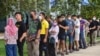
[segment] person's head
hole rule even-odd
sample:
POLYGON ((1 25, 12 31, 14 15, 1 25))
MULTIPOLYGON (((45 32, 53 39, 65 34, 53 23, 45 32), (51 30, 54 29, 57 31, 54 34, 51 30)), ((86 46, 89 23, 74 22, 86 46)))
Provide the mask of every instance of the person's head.
POLYGON ((94 17, 91 19, 96 20, 96 16, 92 16, 94 17))
POLYGON ((7 31, 9 36, 15 36, 16 32, 17 34, 18 29, 15 25, 14 20, 13 18, 8 18, 6 28, 5 26, 5 31, 7 31))
POLYGON ((7 25, 11 26, 15 25, 13 18, 8 18, 7 25))
POLYGON ((51 22, 50 21, 52 20, 50 16, 46 16, 47 21, 51 22))
POLYGON ((61 17, 64 21, 65 19, 65 14, 61 14, 61 17))
POLYGON ((69 13, 67 16, 67 19, 71 20, 69 19, 71 19, 71 15, 69 13))
POLYGON ((55 18, 53 21, 53 26, 57 26, 57 20, 55 18))
POLYGON ((36 12, 37 11, 33 10, 30 12, 31 18, 36 19, 35 16, 36 18, 36 12))
POLYGON ((41 12, 39 16, 40 21, 41 20, 45 19, 46 16, 44 12, 41 12))
POLYGON ((74 15, 72 16, 73 20, 76 20, 78 18, 76 17, 78 16, 74 15))
POLYGON ((16 20, 18 21, 22 21, 22 13, 20 12, 16 12, 15 15, 16 20))
POLYGON ((89 21, 91 24, 92 20, 92 19, 90 19, 89 21))
POLYGON ((78 19, 81 20, 82 18, 81 14, 80 16, 79 14, 78 19))
POLYGON ((58 22, 62 22, 63 20, 64 19, 60 16, 57 16, 57 20, 58 22))

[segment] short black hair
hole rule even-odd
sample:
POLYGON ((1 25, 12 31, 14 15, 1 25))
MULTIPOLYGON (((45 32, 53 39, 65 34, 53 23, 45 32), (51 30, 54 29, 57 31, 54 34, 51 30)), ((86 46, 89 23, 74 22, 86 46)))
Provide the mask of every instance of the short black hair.
POLYGON ((79 15, 77 17, 79 18, 83 16, 79 15))
POLYGON ((35 13, 34 14, 38 13, 35 11, 37 10, 32 10, 30 11, 35 13))
POLYGON ((46 16, 44 12, 43 12, 39 13, 42 14, 45 18, 46 16))
POLYGON ((18 14, 22 15, 21 16, 21 18, 23 18, 23 14, 20 12, 16 12, 14 16, 16 16, 18 14))
POLYGON ((77 15, 72 15, 72 17, 77 17, 77 15))
POLYGON ((19 14, 22 15, 22 13, 20 12, 16 12, 15 15, 19 14))
POLYGON ((62 16, 57 16, 57 19, 60 19, 61 17, 62 16))
POLYGON ((65 14, 61 14, 60 16, 65 16, 65 14))

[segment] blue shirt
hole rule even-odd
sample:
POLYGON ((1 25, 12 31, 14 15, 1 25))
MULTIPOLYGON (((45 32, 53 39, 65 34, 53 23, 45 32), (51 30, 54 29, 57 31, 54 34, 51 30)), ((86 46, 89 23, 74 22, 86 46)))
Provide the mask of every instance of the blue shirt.
POLYGON ((68 24, 69 28, 67 32, 69 33, 73 32, 74 27, 74 23, 73 20, 66 19, 66 23, 68 24))

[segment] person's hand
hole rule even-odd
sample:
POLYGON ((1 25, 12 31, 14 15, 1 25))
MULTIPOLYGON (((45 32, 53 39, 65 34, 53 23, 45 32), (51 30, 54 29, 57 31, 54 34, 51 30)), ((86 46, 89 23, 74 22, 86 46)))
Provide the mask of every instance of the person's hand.
POLYGON ((8 40, 7 38, 5 41, 5 44, 7 44, 8 40))
POLYGON ((20 38, 20 42, 22 42, 23 38, 20 38))
POLYGON ((92 28, 89 28, 90 31, 92 28))
POLYGON ((30 42, 32 39, 31 35, 30 37, 29 35, 28 41, 30 42))
POLYGON ((72 32, 71 34, 73 37, 74 33, 74 32, 72 32))
POLYGON ((75 28, 78 28, 78 26, 75 26, 75 28))
POLYGON ((48 42, 47 41, 46 37, 44 40, 44 43, 48 42))
POLYGON ((63 26, 59 24, 59 27, 61 27, 63 26))
POLYGON ((39 43, 39 39, 35 39, 35 43, 38 44, 39 43))

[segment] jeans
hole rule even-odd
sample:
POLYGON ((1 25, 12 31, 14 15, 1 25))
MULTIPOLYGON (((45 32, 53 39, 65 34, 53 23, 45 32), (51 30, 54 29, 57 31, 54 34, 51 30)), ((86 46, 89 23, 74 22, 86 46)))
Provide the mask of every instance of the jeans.
POLYGON ((15 44, 8 44, 4 47, 6 47, 6 56, 17 56, 17 45, 15 44))
MULTIPOLYGON (((73 39, 73 35, 70 34, 72 33, 66 33, 66 38, 67 38, 68 35, 69 41, 69 50, 70 48, 71 50, 70 45, 73 45, 74 40, 73 41, 74 37, 73 39)), ((67 42, 67 39, 66 40, 65 38, 65 42, 67 42)))
POLYGON ((44 56, 48 56, 48 47, 47 49, 48 46, 47 41, 45 44, 44 41, 45 35, 40 35, 40 39, 39 50, 39 56, 44 56), (44 54, 45 55, 43 55, 43 54, 44 54))
POLYGON ((80 31, 80 38, 79 42, 80 48, 86 48, 86 43, 84 33, 84 31, 80 31))

